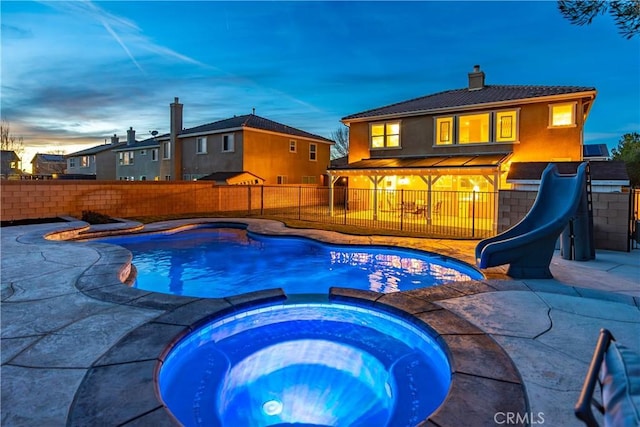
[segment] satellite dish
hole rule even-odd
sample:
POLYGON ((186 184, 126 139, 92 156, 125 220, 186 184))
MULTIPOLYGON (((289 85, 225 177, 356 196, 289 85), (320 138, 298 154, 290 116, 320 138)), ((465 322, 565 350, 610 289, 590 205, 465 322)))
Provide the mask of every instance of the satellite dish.
POLYGON ((150 134, 154 137, 158 134, 158 131, 154 130, 149 132, 151 133, 150 134))

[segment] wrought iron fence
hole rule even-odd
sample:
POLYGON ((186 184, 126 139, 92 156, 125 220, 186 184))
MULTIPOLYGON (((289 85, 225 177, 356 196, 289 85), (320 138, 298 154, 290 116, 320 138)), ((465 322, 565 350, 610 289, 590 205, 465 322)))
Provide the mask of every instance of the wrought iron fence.
POLYGON ((429 191, 411 190, 384 190, 350 189, 346 187, 336 187, 332 190, 326 187, 259 186, 261 187, 247 187, 243 192, 237 187, 219 188, 221 196, 221 208, 227 210, 229 206, 244 204, 249 215, 264 215, 308 221, 376 229, 402 231, 431 237, 480 238, 494 235, 496 228, 497 206, 497 194, 490 192, 429 191))

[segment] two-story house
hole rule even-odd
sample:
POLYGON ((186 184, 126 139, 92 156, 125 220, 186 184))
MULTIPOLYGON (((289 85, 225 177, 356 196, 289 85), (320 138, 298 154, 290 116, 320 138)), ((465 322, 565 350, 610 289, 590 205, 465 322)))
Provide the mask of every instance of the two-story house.
POLYGON ((22 174, 21 165, 21 160, 19 156, 14 151, 8 150, 0 150, 0 177, 3 179, 19 179, 22 174))
POLYGON ((159 180, 159 141, 154 137, 140 141, 136 141, 135 136, 135 131, 131 126, 127 132, 127 142, 114 150, 115 155, 116 180, 142 181, 149 180, 159 180))
POLYGON ((107 180, 116 180, 116 153, 112 150, 126 144, 120 143, 118 138, 115 134, 111 139, 111 143, 97 146, 69 154, 65 155, 67 166, 66 175, 78 177, 84 176, 88 179, 107 180))
POLYGON ((335 142, 326 138, 252 114, 238 116, 189 128, 183 130, 183 106, 176 97, 170 108, 171 132, 158 137, 160 152, 160 165, 159 174, 161 180, 196 180, 214 174, 225 173, 224 179, 213 179, 222 182, 280 184, 308 184, 325 185, 326 171, 330 162, 330 147, 335 142), (236 176, 235 180, 229 178, 236 176))
MULTIPOLYGON (((431 192, 440 191, 494 192, 501 188, 509 188, 506 177, 510 162, 547 161, 582 161, 584 125, 596 95, 594 87, 519 85, 489 85, 485 83, 485 73, 476 65, 468 75, 468 84, 465 88, 448 90, 346 116, 341 121, 349 127, 349 156, 347 165, 330 168, 329 173, 331 187, 341 178, 349 178, 349 188, 388 190, 424 190, 427 199, 431 199, 431 192)), ((375 203, 377 209, 396 202, 378 197, 375 203)), ((427 210, 432 208, 430 201, 426 200, 427 210)), ((373 208, 369 200, 365 205, 373 208)))
POLYGON ((63 154, 36 153, 31 161, 32 169, 32 173, 34 176, 47 177, 64 174, 67 167, 67 162, 63 154))

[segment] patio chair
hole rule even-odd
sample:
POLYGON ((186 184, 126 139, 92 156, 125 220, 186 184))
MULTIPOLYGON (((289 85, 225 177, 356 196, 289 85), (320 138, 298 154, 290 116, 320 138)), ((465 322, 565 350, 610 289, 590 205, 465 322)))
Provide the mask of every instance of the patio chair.
POLYGON ((579 398, 574 408, 575 415, 589 427, 600 427, 592 411, 592 405, 603 415, 604 426, 626 427, 631 426, 640 426, 640 355, 617 342, 609 330, 601 329, 588 371, 583 384, 579 398), (593 396, 597 383, 600 387, 600 399, 596 400, 593 396))

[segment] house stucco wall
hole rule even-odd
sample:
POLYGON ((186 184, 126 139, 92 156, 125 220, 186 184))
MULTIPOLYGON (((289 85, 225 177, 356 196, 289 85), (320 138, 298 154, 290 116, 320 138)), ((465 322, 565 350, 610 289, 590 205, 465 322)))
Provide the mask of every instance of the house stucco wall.
POLYGON ((198 177, 221 171, 243 171, 242 161, 243 157, 243 132, 239 131, 228 132, 189 137, 180 138, 180 144, 182 148, 182 178, 186 176, 190 179, 194 174, 198 177), (222 141, 223 135, 234 134, 234 150, 230 152, 222 152, 222 141), (197 154, 196 149, 196 141, 198 137, 207 137, 207 149, 206 153, 197 154))
POLYGON ((314 176, 318 185, 322 184, 321 176, 325 174, 330 163, 330 144, 311 140, 291 135, 286 135, 250 130, 245 130, 244 134, 243 169, 252 173, 264 179, 266 185, 277 185, 277 175, 287 176, 287 184, 302 184, 302 176, 314 176), (316 161, 309 160, 309 148, 312 143, 316 145, 316 161), (296 153, 289 151, 290 140, 296 140, 296 153))
MULTIPOLYGON (((592 193, 594 233, 595 248, 620 251, 627 251, 629 242, 629 212, 631 200, 629 193, 592 193)), ((525 216, 532 206, 537 195, 537 191, 499 190, 498 232, 502 232, 513 226, 525 216)))
MULTIPOLYGON (((408 156, 427 156, 508 152, 513 152, 512 161, 544 161, 555 160, 580 161, 582 154, 582 137, 584 121, 582 112, 584 108, 583 101, 577 99, 548 102, 514 104, 497 108, 474 109, 478 113, 506 110, 519 109, 519 137, 516 143, 455 144, 444 146, 434 146, 434 115, 429 115, 400 118, 401 126, 400 135, 401 149, 370 149, 369 134, 369 124, 384 122, 379 120, 373 120, 366 122, 354 122, 350 124, 350 143, 349 164, 362 159, 408 156), (549 128, 549 105, 553 103, 568 103, 576 101, 576 127, 549 128)), ((442 117, 471 112, 463 109, 459 111, 438 115, 442 117)), ((391 118, 386 121, 396 120, 391 118)))

